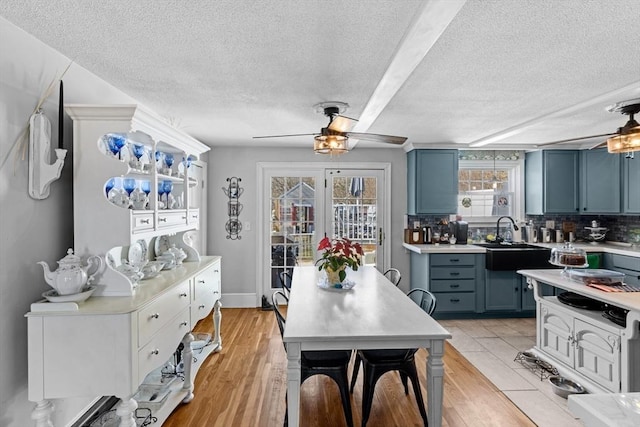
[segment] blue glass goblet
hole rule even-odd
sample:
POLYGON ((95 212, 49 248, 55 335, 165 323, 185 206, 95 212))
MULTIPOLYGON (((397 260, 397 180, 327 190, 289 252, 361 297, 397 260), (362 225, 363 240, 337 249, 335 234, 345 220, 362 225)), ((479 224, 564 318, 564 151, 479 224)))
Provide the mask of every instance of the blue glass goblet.
POLYGON ((170 209, 171 207, 170 198, 170 194, 173 188, 173 184, 171 180, 166 180, 162 182, 162 184, 163 188, 166 195, 165 197, 166 203, 165 209, 170 209))
POLYGON ((115 186, 115 179, 113 178, 111 178, 106 182, 105 187, 105 191, 107 198, 109 197, 109 193, 115 186))
POLYGON ((165 158, 164 160, 166 165, 169 170, 166 173, 169 175, 171 175, 171 168, 174 162, 174 159, 172 154, 168 153, 165 154, 165 158))
MULTIPOLYGON (((165 192, 163 183, 162 182, 158 182, 158 190, 157 188, 158 194, 158 200, 161 204, 162 203, 163 199, 163 197, 162 197, 165 192)), ((162 208, 162 206, 161 205, 158 207, 162 208)))
POLYGON ((151 188, 150 181, 146 180, 144 180, 142 181, 140 186, 142 191, 148 196, 150 193, 151 192, 151 188))
POLYGON ((126 144, 126 138, 120 135, 114 134, 107 134, 107 143, 110 150, 114 156, 118 155, 119 160, 121 157, 121 150, 126 144))
POLYGON ((123 181, 123 187, 126 192, 127 190, 128 195, 131 196, 131 194, 136 187, 136 180, 133 178, 124 178, 123 181))

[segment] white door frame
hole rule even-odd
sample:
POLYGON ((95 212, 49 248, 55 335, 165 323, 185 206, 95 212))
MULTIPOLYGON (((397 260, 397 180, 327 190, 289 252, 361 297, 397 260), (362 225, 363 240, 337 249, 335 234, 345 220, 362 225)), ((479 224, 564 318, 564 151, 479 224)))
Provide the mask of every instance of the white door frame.
MULTIPOLYGON (((267 242, 265 238, 265 226, 271 218, 264 215, 271 212, 270 200, 267 196, 270 191, 268 177, 276 171, 282 171, 282 176, 287 176, 294 172, 301 173, 296 176, 314 176, 319 173, 324 179, 326 169, 376 169, 384 171, 383 224, 383 244, 384 248, 383 263, 383 271, 390 266, 391 258, 390 244, 391 240, 387 237, 391 229, 391 162, 257 162, 256 167, 257 187, 261 191, 257 191, 256 228, 257 233, 256 264, 256 307, 260 307, 265 290, 271 276, 270 265, 266 265, 266 259, 267 242)), ((322 229, 317 231, 324 233, 325 220, 324 215, 324 200, 317 200, 322 208, 314 210, 323 217, 316 217, 316 224, 321 225, 322 229)))

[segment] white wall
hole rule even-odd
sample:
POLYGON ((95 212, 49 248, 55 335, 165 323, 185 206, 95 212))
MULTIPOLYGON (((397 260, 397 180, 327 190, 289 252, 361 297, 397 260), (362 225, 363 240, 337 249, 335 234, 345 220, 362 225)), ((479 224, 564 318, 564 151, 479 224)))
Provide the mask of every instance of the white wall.
MULTIPOLYGON (((34 405, 27 400, 27 324, 24 314, 29 311, 31 303, 41 298, 42 293, 50 289, 44 280, 42 268, 35 262, 46 261, 55 268, 57 260, 65 256, 67 248, 73 246, 72 174, 71 159, 69 154, 60 179, 52 184, 50 197, 39 202, 28 196, 28 161, 15 158, 14 142, 28 123, 30 115, 49 83, 66 68, 70 60, 0 17, 0 252, 0 370, 0 427, 22 427, 33 425, 29 415, 34 405)), ((132 99, 80 67, 73 65, 64 78, 66 103, 133 103, 132 99)), ((64 426, 93 399, 89 397, 54 401, 56 412, 53 420, 56 426, 64 426)), ((51 121, 53 145, 57 147, 57 114, 58 87, 44 106, 44 112, 51 121)), ((72 122, 68 118, 65 122, 65 149, 71 146, 72 122)))
MULTIPOLYGON (((289 149, 285 151, 271 148, 243 148, 215 147, 208 154, 208 250, 210 255, 223 255, 222 273, 223 306, 246 306, 245 301, 256 301, 256 269, 257 223, 257 189, 256 162, 328 162, 332 159, 327 156, 314 154, 310 141, 309 148, 289 149), (227 200, 222 190, 227 185, 226 178, 236 176, 242 179, 241 185, 245 189, 239 201, 245 206, 239 218, 242 223, 250 222, 252 226, 250 231, 242 230, 240 240, 226 240, 227 200)), ((403 236, 403 216, 406 212, 406 155, 403 150, 395 148, 366 149, 357 147, 352 151, 335 159, 336 162, 391 162, 391 232, 387 234, 391 239, 391 265, 399 269, 405 277, 400 286, 408 290, 409 282, 409 256, 402 246, 403 236)))

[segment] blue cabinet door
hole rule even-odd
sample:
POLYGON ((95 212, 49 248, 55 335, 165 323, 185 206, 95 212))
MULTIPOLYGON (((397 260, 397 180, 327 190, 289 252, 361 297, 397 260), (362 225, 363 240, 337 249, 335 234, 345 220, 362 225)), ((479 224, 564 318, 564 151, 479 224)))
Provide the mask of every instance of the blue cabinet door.
POLYGON ((622 162, 623 186, 623 212, 630 214, 640 214, 640 154, 634 158, 629 158, 623 157, 621 161, 622 162))
POLYGON ((611 154, 606 149, 588 150, 581 150, 580 155, 581 164, 580 173, 580 197, 581 213, 597 214, 610 213, 621 213, 621 179, 620 164, 621 156, 618 154, 611 154))
POLYGON ((579 210, 579 152, 575 150, 541 150, 525 154, 525 214, 536 215, 555 213, 568 214, 576 214, 579 210))
POLYGON ((514 271, 502 271, 486 270, 485 283, 485 307, 486 311, 516 311, 520 310, 521 298, 521 276, 514 271))
POLYGON ((543 175, 544 213, 577 213, 579 205, 579 152, 574 150, 551 150, 543 152, 544 162, 543 175))
POLYGON ((418 214, 455 214, 457 210, 458 182, 458 150, 414 150, 407 153, 407 189, 408 213, 413 215, 418 214))

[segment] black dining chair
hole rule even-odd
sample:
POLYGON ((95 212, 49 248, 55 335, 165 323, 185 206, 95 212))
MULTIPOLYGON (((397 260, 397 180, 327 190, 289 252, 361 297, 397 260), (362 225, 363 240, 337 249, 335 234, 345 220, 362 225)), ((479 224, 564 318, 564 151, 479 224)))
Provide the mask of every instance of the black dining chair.
MULTIPOLYGON (((333 379, 338 386, 340 393, 346 422, 348 427, 353 427, 352 413, 348 382, 347 370, 351 356, 351 350, 328 350, 324 351, 301 351, 301 384, 308 378, 315 375, 323 374, 333 379)), ((272 300, 273 308, 281 335, 283 336, 286 320, 279 308, 279 302, 283 300, 288 302, 288 298, 283 291, 276 291, 272 296, 272 300)), ((288 406, 285 413, 284 426, 288 426, 288 406)), ((283 341, 284 347, 286 353, 286 345, 283 341)))
POLYGON ((399 270, 395 268, 390 268, 382 274, 396 286, 398 286, 401 280, 401 274, 399 270))
POLYGON ((279 274, 280 283, 286 297, 289 297, 291 292, 292 275, 286 270, 282 270, 279 274))
MULTIPOLYGON (((360 363, 362 363, 364 371, 362 405, 362 427, 365 427, 369 417, 376 383, 383 374, 392 371, 399 371, 405 394, 408 394, 408 379, 411 379, 414 393, 425 427, 429 425, 420 387, 415 360, 415 354, 418 349, 381 349, 379 350, 361 350, 357 351, 350 387, 350 391, 353 392, 359 369, 360 363)), ((432 293, 423 289, 417 288, 408 292, 407 296, 419 305, 430 316, 436 308, 436 298, 432 293)))

